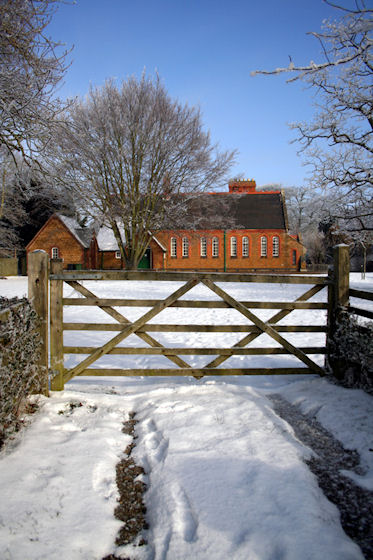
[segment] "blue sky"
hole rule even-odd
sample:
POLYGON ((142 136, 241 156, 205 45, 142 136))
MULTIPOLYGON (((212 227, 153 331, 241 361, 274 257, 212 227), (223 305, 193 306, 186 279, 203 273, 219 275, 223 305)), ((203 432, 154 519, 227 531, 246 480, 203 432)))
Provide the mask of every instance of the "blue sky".
POLYGON ((294 136, 287 123, 313 118, 312 93, 301 84, 287 84, 284 76, 251 76, 250 71, 257 69, 271 69, 289 64, 289 54, 297 65, 321 58, 319 44, 306 32, 320 30, 322 19, 339 17, 340 12, 318 0, 77 0, 75 4, 61 4, 48 30, 52 38, 74 46, 71 56, 71 64, 59 93, 60 97, 83 96, 88 92, 89 84, 100 85, 110 76, 122 80, 133 74, 139 77, 144 69, 151 75, 158 72, 171 96, 189 104, 200 106, 205 126, 211 133, 212 141, 218 143, 221 149, 238 149, 237 163, 232 170, 231 176, 239 173, 256 180, 258 185, 277 183, 285 186, 302 185, 308 172, 297 152, 297 146, 290 143, 294 136))

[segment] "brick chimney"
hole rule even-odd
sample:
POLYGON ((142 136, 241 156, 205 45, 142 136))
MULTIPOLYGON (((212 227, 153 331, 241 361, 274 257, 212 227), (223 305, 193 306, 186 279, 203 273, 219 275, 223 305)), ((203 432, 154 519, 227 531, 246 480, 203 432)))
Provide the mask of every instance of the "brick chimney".
POLYGON ((235 180, 230 182, 229 185, 229 193, 245 194, 254 193, 256 190, 256 184, 255 180, 251 179, 242 179, 240 180, 235 180))

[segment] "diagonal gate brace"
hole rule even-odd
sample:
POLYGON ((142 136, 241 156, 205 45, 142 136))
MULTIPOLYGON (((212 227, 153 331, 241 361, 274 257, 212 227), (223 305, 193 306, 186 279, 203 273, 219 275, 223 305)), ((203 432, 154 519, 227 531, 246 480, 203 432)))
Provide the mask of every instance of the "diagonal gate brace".
POLYGON ((250 320, 265 333, 269 335, 286 349, 309 367, 316 373, 323 376, 325 374, 324 370, 313 361, 303 352, 297 348, 284 338, 269 325, 260 319, 255 315, 241 303, 236 300, 219 287, 213 282, 211 280, 202 278, 201 282, 214 292, 233 308, 237 310, 250 320))
POLYGON ((149 311, 129 326, 125 327, 120 333, 101 347, 96 350, 88 357, 65 374, 65 381, 69 381, 73 377, 80 374, 90 365, 108 352, 123 340, 134 333, 146 323, 190 290, 199 283, 199 278, 194 277, 164 300, 160 302, 149 311))
MULTIPOLYGON (((322 285, 315 285, 300 296, 295 300, 296 302, 301 301, 306 301, 312 297, 317 293, 326 287, 322 285)), ((240 348, 244 347, 260 336, 261 333, 250 333, 236 343, 232 348, 240 348)), ((294 309, 284 309, 278 312, 268 319, 267 323, 271 324, 275 324, 291 313, 294 309)), ((221 364, 229 358, 229 356, 220 355, 206 365, 205 367, 210 368, 214 368, 221 364)))
MULTIPOLYGON (((98 305, 97 306, 109 315, 115 319, 121 324, 127 324, 131 323, 127 318, 112 307, 108 306, 98 305)), ((87 298, 96 298, 96 296, 85 287, 80 284, 76 281, 68 281, 67 284, 74 288, 78 292, 87 298)), ((142 333, 136 332, 135 334, 141 339, 148 344, 153 347, 161 348, 164 347, 163 345, 147 333, 142 333)), ((176 355, 167 355, 166 357, 171 361, 180 367, 190 367, 188 363, 183 360, 176 355)))

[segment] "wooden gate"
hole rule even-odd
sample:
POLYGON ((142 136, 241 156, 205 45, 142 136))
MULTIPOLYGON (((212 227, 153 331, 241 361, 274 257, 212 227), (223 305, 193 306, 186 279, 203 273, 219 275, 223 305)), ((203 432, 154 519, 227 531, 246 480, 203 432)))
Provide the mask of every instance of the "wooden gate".
POLYGON ((327 333, 327 323, 316 325, 277 325, 280 321, 294 310, 327 309, 329 304, 307 301, 313 296, 329 285, 327 276, 303 275, 276 275, 201 273, 178 273, 126 271, 63 271, 61 262, 51 260, 50 283, 50 367, 52 374, 51 389, 62 390, 65 383, 75 376, 188 375, 199 377, 206 375, 239 375, 316 373, 321 375, 325 372, 309 355, 326 353, 325 346, 307 347, 297 347, 285 338, 286 333, 307 332, 327 333), (80 282, 86 280, 174 281, 184 283, 164 299, 116 299, 100 298, 80 282), (248 320, 247 324, 234 325, 200 324, 178 325, 148 323, 168 307, 191 308, 228 308, 235 309, 248 320), (221 283, 280 283, 305 285, 307 289, 293 301, 238 301, 216 284, 221 283), (208 347, 204 348, 166 347, 152 335, 158 332, 199 332, 216 333, 233 332, 242 333, 242 338, 231 347, 208 347), (94 367, 95 361, 107 354, 164 355, 172 364, 170 368, 148 369, 106 369, 94 367), (289 368, 228 368, 220 367, 229 357, 240 355, 271 355, 275 354, 291 354, 299 360, 299 367, 289 368), (72 306, 96 306, 115 319, 116 323, 63 323, 63 307, 72 306), (118 331, 111 340, 98 347, 84 346, 63 346, 63 332, 68 331, 118 331), (219 298, 215 300, 190 300, 179 299, 198 284, 203 284, 219 298), (118 307, 145 307, 150 309, 139 318, 131 322, 124 313, 117 311, 118 307), (187 355, 211 355, 215 358, 202 368, 191 367, 187 360, 187 355), (254 347, 250 344, 264 332, 280 345, 270 348, 254 347), (69 369, 64 366, 64 354, 80 354, 86 356, 81 362, 69 369), (148 347, 117 346, 132 334, 147 343, 148 347), (63 286, 64 282, 84 297, 74 298, 63 297, 63 286), (276 310, 266 322, 257 316, 255 309, 271 309, 276 310))
POLYGON ((40 330, 46 349, 48 337, 48 288, 50 283, 50 357, 51 389, 62 390, 65 383, 75 376, 190 375, 201 377, 205 375, 240 375, 316 373, 323 376, 324 370, 309 356, 328 353, 328 343, 319 346, 299 347, 287 340, 286 333, 327 333, 327 341, 331 335, 338 309, 348 304, 349 290, 348 277, 349 269, 348 246, 337 246, 335 253, 334 272, 328 276, 314 275, 246 274, 216 273, 174 273, 142 271, 63 271, 62 262, 57 260, 49 262, 47 254, 38 250, 29 255, 29 293, 42 320, 40 330), (128 299, 100 298, 81 283, 86 280, 173 281, 183 283, 164 299, 128 299), (228 308, 237 310, 248 321, 243 324, 156 324, 151 321, 162 311, 171 307, 202 309, 228 308), (292 301, 240 301, 232 296, 217 283, 275 283, 304 285, 305 291, 292 301), (156 334, 166 332, 242 333, 242 337, 231 347, 167 347, 156 338, 156 334), (170 368, 108 369, 94 367, 96 361, 104 355, 163 355, 173 364, 170 368), (299 367, 287 368, 238 368, 221 366, 230 356, 259 355, 271 355, 288 354, 297 358, 299 367), (71 306, 94 306, 102 310, 117 322, 108 323, 69 323, 63 321, 63 308, 71 306), (100 346, 64 346, 63 332, 72 331, 111 331, 117 333, 111 339, 100 346), (295 310, 328 310, 328 320, 316 325, 284 325, 279 322, 295 310), (188 300, 181 297, 201 283, 219 298, 212 300, 188 300), (187 360, 187 355, 210 355, 215 357, 204 367, 197 368, 190 365, 187 360), (141 317, 132 321, 116 308, 149 308, 141 317), (273 347, 255 347, 251 343, 264 332, 278 344, 273 347), (72 368, 66 368, 64 364, 64 354, 79 354, 87 356, 72 368), (135 335, 149 346, 145 347, 120 346, 130 335, 135 335), (325 288, 329 291, 325 302, 309 302, 310 298, 325 288), (63 297, 64 282, 74 289, 81 297, 63 297), (275 312, 265 321, 257 315, 257 309, 271 309, 275 312))

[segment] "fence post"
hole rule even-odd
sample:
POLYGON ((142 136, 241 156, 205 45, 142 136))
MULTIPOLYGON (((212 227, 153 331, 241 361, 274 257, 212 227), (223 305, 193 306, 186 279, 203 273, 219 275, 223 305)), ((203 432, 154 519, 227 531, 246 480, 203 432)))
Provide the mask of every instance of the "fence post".
POLYGON ((340 360, 334 359, 331 355, 331 348, 330 344, 334 337, 337 324, 340 317, 343 312, 343 308, 349 306, 349 276, 350 268, 349 249, 348 245, 340 244, 333 248, 333 265, 332 270, 329 270, 328 307, 328 322, 327 345, 327 363, 337 378, 342 377, 344 369, 344 365, 340 360))
MULTIPOLYGON (((64 385, 63 336, 63 330, 62 326, 63 320, 63 306, 62 302, 63 294, 63 280, 51 280, 50 293, 50 339, 51 361, 51 368, 53 376, 51 380, 51 390, 60 391, 64 389, 64 385)), ((63 263, 62 259, 51 259, 51 274, 59 274, 63 272, 63 263)))
POLYGON ((40 320, 39 331, 41 346, 39 364, 45 379, 43 394, 49 396, 48 371, 48 292, 49 270, 49 258, 47 252, 40 250, 36 250, 28 255, 28 296, 40 320))

